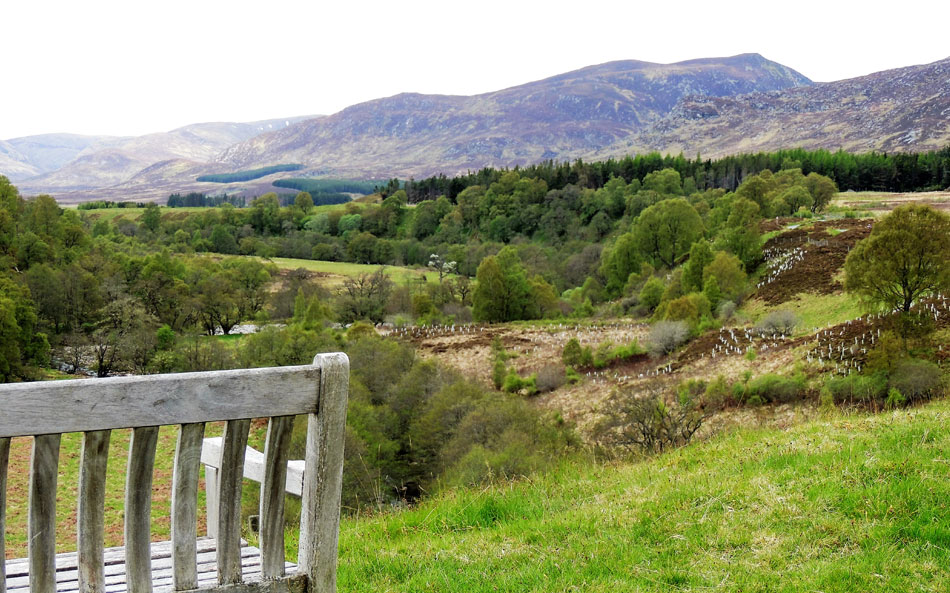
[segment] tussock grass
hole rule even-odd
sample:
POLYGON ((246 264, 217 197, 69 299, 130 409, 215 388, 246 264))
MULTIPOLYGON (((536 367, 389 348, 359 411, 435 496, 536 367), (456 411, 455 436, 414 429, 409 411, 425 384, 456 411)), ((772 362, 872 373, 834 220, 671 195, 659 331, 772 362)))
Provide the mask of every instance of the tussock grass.
POLYGON ((838 416, 785 431, 742 430, 654 458, 623 466, 569 467, 531 481, 447 493, 414 509, 375 517, 344 520, 341 533, 339 579, 340 591, 799 591, 950 591, 950 403, 938 402, 922 408, 872 416, 838 416))

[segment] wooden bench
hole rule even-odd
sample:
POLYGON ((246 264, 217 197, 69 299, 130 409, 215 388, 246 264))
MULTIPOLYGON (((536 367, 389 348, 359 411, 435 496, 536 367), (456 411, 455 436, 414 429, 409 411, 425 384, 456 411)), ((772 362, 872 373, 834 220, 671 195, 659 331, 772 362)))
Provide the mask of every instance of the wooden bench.
POLYGON ((40 593, 60 591, 102 592, 200 591, 241 592, 335 592, 344 433, 349 365, 344 354, 323 354, 307 366, 0 385, 0 593, 19 590, 40 593), (11 437, 33 436, 29 483, 27 529, 28 559, 4 561, 7 468, 11 437), (57 468, 62 433, 82 432, 77 514, 77 552, 55 554, 57 468), (260 551, 245 545, 241 539, 241 488, 250 422, 254 418, 268 418, 260 508, 260 551), (124 547, 104 549, 104 511, 106 467, 111 430, 132 428, 126 474, 124 547), (308 415, 297 566, 285 563, 283 526, 288 450, 294 416, 308 415), (171 488, 171 541, 151 543, 150 528, 153 467, 159 426, 179 425, 171 488), (213 538, 197 537, 197 495, 205 422, 225 421, 213 494, 218 506, 213 538))

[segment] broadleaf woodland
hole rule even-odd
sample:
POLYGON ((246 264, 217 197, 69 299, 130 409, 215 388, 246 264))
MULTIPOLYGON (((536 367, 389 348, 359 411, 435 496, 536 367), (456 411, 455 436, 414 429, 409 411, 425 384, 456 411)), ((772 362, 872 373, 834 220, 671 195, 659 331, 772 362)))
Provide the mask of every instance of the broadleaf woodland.
MULTIPOLYGON (((463 177, 389 183, 371 200, 317 208, 304 191, 284 207, 276 194, 264 194, 240 209, 229 203, 191 213, 148 204, 137 217, 112 219, 61 207, 49 195, 25 199, 3 176, 0 181, 0 381, 42 380, 52 367, 96 374, 170 372, 307 363, 317 351, 346 350, 353 369, 346 444, 345 507, 359 508, 415 498, 441 486, 526 475, 582 450, 578 436, 558 416, 542 413, 520 394, 537 392, 539 377, 520 378, 506 370, 504 349, 494 349, 499 375, 476 382, 436 362, 422 359, 406 344, 380 337, 370 323, 424 325, 629 315, 652 320, 663 353, 721 323, 750 290, 750 279, 762 262, 762 219, 792 216, 808 219, 823 211, 839 189, 929 188, 950 185, 950 151, 898 156, 792 151, 708 161, 651 155, 601 163, 546 164, 517 170, 486 169, 463 177), (354 275, 332 290, 304 270, 280 270, 267 259, 275 257, 425 267, 432 281, 395 285, 383 269, 354 275), (235 341, 215 336, 250 321, 264 329, 235 341)), ((566 369, 539 382, 561 383, 579 368, 644 353, 635 344, 595 354, 573 347, 566 369)), ((654 415, 667 409, 657 400, 644 408, 654 415)), ((692 432, 697 418, 680 410, 692 432)))

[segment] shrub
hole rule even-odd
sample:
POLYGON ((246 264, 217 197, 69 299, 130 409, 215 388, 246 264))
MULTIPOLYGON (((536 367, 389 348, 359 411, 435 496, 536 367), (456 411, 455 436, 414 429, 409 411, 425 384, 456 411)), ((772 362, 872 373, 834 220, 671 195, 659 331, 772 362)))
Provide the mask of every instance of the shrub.
POLYGON ((734 301, 724 301, 719 304, 717 311, 718 318, 722 321, 727 321, 731 319, 734 315, 737 307, 734 301))
POLYGON ((562 360, 567 367, 578 368, 593 365, 593 354, 590 347, 582 347, 576 338, 571 338, 565 346, 562 352, 562 360))
POLYGON ((595 439, 603 445, 610 447, 620 447, 630 450, 638 450, 645 453, 659 453, 666 449, 688 443, 704 422, 706 414, 694 405, 692 401, 685 401, 677 405, 668 405, 655 393, 640 397, 630 392, 616 393, 608 402, 604 410, 604 417, 594 429, 595 439))
POLYGON ((650 352, 655 356, 672 353, 674 350, 685 342, 689 334, 689 330, 687 324, 682 321, 661 321, 654 324, 650 332, 648 339, 650 346, 650 352))
POLYGON ((654 276, 648 279, 639 293, 639 303, 651 311, 656 309, 662 298, 664 293, 665 287, 661 279, 654 276))
POLYGON ((707 384, 703 396, 703 403, 708 409, 717 410, 725 408, 728 404, 732 403, 732 393, 728 383, 723 375, 718 375, 715 379, 707 384))
POLYGON ((537 372, 536 383, 536 388, 539 393, 543 393, 553 391, 562 386, 565 382, 565 370, 563 366, 555 364, 549 364, 544 366, 537 372))
POLYGON ((886 394, 887 382, 883 374, 865 375, 854 374, 841 377, 831 377, 825 382, 825 387, 831 395, 834 402, 839 404, 844 403, 852 404, 857 403, 870 403, 882 400, 886 394))
POLYGON ((805 393, 805 377, 800 374, 790 377, 786 377, 774 374, 765 374, 754 379, 747 384, 746 392, 750 397, 750 404, 752 397, 760 397, 764 402, 777 403, 786 403, 802 399, 805 393))
POLYGON ((510 370, 504 379, 502 390, 508 393, 519 393, 523 391, 526 395, 534 395, 538 393, 537 384, 537 376, 533 374, 526 378, 520 377, 514 370, 510 370))
POLYGON ((903 397, 912 402, 931 398, 939 393, 943 387, 941 372, 939 366, 929 361, 918 359, 906 359, 898 363, 891 374, 889 380, 890 389, 896 389, 903 397))
POLYGON ((799 322, 799 318, 794 312, 787 310, 777 310, 768 314, 758 322, 755 328, 758 333, 763 334, 769 334, 790 335, 799 322))

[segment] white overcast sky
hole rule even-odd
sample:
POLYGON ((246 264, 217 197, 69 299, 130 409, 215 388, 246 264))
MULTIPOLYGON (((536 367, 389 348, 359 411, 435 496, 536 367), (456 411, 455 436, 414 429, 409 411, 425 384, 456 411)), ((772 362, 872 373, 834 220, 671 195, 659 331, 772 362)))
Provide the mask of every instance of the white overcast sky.
POLYGON ((0 42, 0 139, 51 132, 132 135, 169 130, 186 124, 210 121, 247 121, 297 115, 334 113, 351 104, 404 92, 471 94, 501 89, 589 65, 625 58, 664 63, 756 51, 817 81, 836 80, 950 57, 950 1, 863 2, 838 0, 779 2, 714 0, 647 2, 628 0, 465 1, 255 0, 120 0, 2 0, 0 42))

